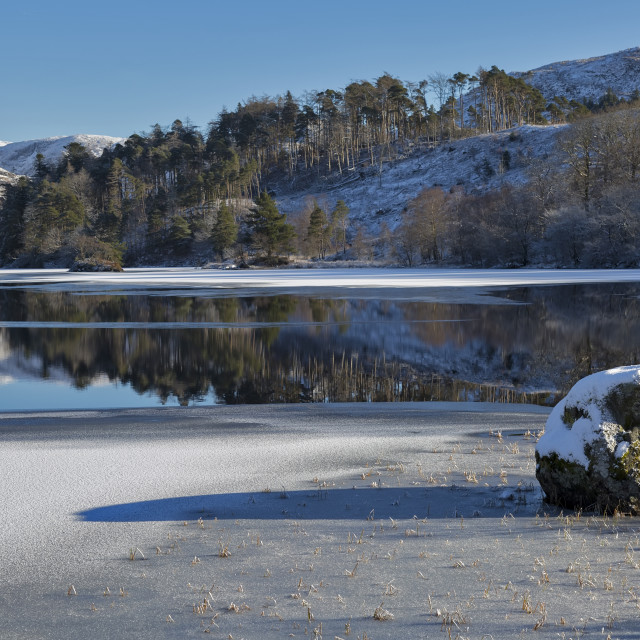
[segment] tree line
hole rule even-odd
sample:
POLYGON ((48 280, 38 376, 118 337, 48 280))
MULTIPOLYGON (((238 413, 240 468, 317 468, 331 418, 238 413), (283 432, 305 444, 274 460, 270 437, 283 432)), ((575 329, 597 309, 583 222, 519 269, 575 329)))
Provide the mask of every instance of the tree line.
MULTIPOLYGON (((319 176, 353 172, 379 165, 394 154, 418 144, 434 145, 464 136, 507 129, 522 124, 577 120, 592 112, 602 111, 601 118, 613 124, 610 109, 631 114, 627 104, 609 92, 599 102, 586 105, 558 98, 548 105, 539 90, 495 67, 474 74, 435 74, 420 82, 404 82, 385 73, 374 81, 354 81, 341 90, 314 91, 297 100, 288 91, 284 96, 250 98, 233 110, 223 110, 203 132, 191 123, 175 120, 168 129, 156 124, 149 133, 136 134, 94 159, 80 143, 70 143, 61 162, 50 166, 41 155, 36 160, 34 179, 21 178, 16 186, 8 187, 0 213, 0 262, 37 266, 52 262, 85 261, 111 265, 180 261, 207 248, 216 258, 259 259, 275 265, 293 253, 321 258, 350 251, 365 257, 393 250, 404 262, 449 260, 474 264, 491 260, 491 255, 525 264, 532 260, 532 248, 550 219, 551 195, 536 210, 533 222, 522 222, 521 206, 508 199, 538 202, 528 191, 509 190, 479 198, 458 193, 442 195, 441 217, 446 218, 446 234, 434 231, 445 222, 431 222, 431 248, 414 251, 402 246, 405 227, 419 223, 420 201, 441 196, 423 194, 409 206, 403 227, 373 239, 349 225, 348 203, 339 202, 332 206, 313 201, 292 221, 280 213, 267 187, 280 181, 294 188, 319 176), (482 227, 518 228, 481 254, 464 249, 463 230, 473 218, 472 210, 478 210, 482 227), (519 243, 527 248, 517 252, 496 250, 519 243), (456 211, 468 210, 456 224, 456 211), (516 217, 505 212, 518 209, 516 217)), ((588 148, 589 133, 581 144, 574 136, 566 148, 573 183, 581 193, 583 209, 595 216, 593 205, 620 182, 621 170, 634 185, 636 177, 633 140, 625 147, 630 155, 623 161, 614 160, 616 137, 628 134, 601 132, 598 151, 588 148)), ((573 125, 576 133, 601 121, 587 118, 591 125, 573 125)), ((553 204, 567 200, 555 190, 553 204)), ((412 240, 427 232, 421 227, 412 240)), ((553 166, 540 171, 555 174, 553 166)))
POLYGON ((446 192, 438 188, 425 189, 409 203, 402 222, 392 236, 393 251, 400 261, 407 265, 444 262, 475 266, 526 266, 532 264, 583 267, 630 267, 640 265, 640 109, 626 108, 580 119, 558 138, 558 153, 562 166, 558 167, 553 160, 538 160, 530 164, 527 184, 518 187, 510 186, 481 195, 470 195, 456 189, 446 192))

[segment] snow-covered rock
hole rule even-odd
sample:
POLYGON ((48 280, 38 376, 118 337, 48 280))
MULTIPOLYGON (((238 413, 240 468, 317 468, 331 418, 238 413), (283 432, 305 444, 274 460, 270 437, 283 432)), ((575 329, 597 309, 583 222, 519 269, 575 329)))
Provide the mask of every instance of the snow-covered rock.
POLYGON ((26 175, 33 175, 36 157, 40 152, 44 157, 46 162, 55 164, 63 156, 66 146, 73 142, 81 143, 91 155, 99 157, 105 147, 110 148, 116 144, 123 142, 125 138, 97 135, 83 135, 61 136, 20 142, 0 143, 0 167, 15 174, 26 175))
POLYGON ((0 207, 3 204, 6 192, 6 187, 17 183, 20 177, 1 168, 0 169, 0 207))
POLYGON ((567 396, 554 408, 547 421, 545 431, 536 446, 536 474, 549 502, 573 508, 585 508, 611 512, 616 509, 628 510, 635 514, 640 513, 640 364, 592 374, 576 383, 567 396))

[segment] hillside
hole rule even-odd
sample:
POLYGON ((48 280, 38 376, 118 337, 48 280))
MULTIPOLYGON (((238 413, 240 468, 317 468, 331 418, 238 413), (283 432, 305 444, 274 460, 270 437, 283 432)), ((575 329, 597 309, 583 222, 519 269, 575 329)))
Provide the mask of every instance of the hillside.
POLYGON ((384 221, 391 230, 396 227, 407 204, 423 189, 436 186, 449 190, 456 186, 468 193, 481 194, 508 184, 513 185, 524 184, 527 180, 527 170, 533 160, 547 158, 553 154, 557 136, 566 126, 534 126, 526 125, 510 130, 476 136, 426 149, 418 149, 378 166, 365 168, 358 172, 346 172, 328 179, 319 179, 302 189, 282 181, 272 185, 280 211, 291 215, 305 206, 306 201, 316 198, 332 207, 339 198, 349 203, 351 219, 357 223, 367 223, 369 231, 376 232, 384 221), (511 159, 508 171, 501 168, 502 154, 507 151, 511 159))
POLYGON ((54 137, 20 142, 0 142, 0 167, 9 172, 20 175, 33 175, 34 166, 37 154, 42 154, 46 162, 54 164, 63 156, 65 146, 73 142, 81 144, 93 155, 97 157, 101 155, 104 148, 110 147, 119 142, 123 143, 124 139, 109 136, 77 134, 79 135, 54 137))
POLYGON ((556 62, 529 71, 512 73, 515 77, 520 77, 527 83, 540 90, 549 101, 556 96, 563 96, 570 100, 584 101, 589 100, 596 100, 603 96, 609 88, 619 97, 628 98, 633 91, 640 89, 640 46, 618 52, 588 59, 556 62))

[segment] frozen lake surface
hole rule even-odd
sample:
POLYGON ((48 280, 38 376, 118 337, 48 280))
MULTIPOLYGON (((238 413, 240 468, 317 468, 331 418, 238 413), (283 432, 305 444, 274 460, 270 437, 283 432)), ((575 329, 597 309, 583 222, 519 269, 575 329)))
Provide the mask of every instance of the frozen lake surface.
POLYGON ((595 637, 637 638, 639 519, 558 512, 544 504, 535 477, 534 445, 548 409, 477 403, 349 404, 149 409, 124 411, 0 415, 0 463, 4 495, 0 505, 0 548, 2 579, 0 610, 2 638, 98 638, 179 639, 203 636, 265 639, 327 637, 409 638, 460 637, 508 640, 535 631, 535 638, 575 637, 572 630, 595 637))
POLYGON ((365 268, 242 270, 216 270, 185 268, 129 268, 123 273, 71 273, 66 270, 0 270, 0 285, 13 284, 25 286, 71 287, 86 290, 94 287, 123 289, 130 286, 150 288, 157 287, 195 287, 231 289, 236 291, 256 287, 269 290, 318 288, 322 289, 359 288, 374 290, 380 288, 424 289, 450 287, 488 287, 621 282, 640 282, 640 270, 536 269, 486 269, 403 269, 365 268))

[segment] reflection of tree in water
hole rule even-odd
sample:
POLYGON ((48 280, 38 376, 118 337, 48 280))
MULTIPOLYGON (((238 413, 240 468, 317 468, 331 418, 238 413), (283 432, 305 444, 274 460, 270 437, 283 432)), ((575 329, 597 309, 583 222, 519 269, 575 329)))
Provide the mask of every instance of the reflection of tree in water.
POLYGON ((422 302, 339 300, 271 296, 204 298, 189 296, 75 296, 68 294, 0 290, 0 319, 8 320, 79 322, 147 322, 150 328, 15 328, 4 330, 11 349, 27 357, 34 355, 41 359, 43 377, 53 365, 64 368, 79 388, 87 386, 100 375, 132 386, 137 392, 154 392, 164 401, 175 396, 182 405, 204 398, 212 388, 221 401, 235 403, 319 401, 465 399, 542 400, 521 392, 548 379, 551 390, 566 390, 575 380, 595 370, 637 362, 640 358, 640 306, 636 287, 630 285, 540 288, 505 291, 502 295, 525 305, 438 304, 422 302), (153 322, 270 323, 264 328, 153 328, 153 322), (403 350, 409 341, 423 359, 414 361, 403 350))

